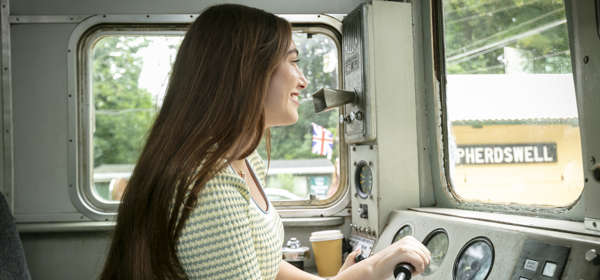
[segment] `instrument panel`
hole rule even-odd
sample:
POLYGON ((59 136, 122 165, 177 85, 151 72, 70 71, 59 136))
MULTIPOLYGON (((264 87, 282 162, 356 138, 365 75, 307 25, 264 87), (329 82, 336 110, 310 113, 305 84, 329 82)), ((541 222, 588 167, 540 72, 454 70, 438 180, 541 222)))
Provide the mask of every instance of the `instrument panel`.
POLYGON ((564 221, 453 209, 427 208, 417 208, 392 212, 390 219, 373 249, 375 253, 403 237, 410 235, 421 241, 431 251, 432 257, 431 263, 424 273, 411 279, 470 280, 496 280, 573 279, 577 280, 600 279, 600 240, 600 236, 596 233, 585 230, 583 223, 564 221))

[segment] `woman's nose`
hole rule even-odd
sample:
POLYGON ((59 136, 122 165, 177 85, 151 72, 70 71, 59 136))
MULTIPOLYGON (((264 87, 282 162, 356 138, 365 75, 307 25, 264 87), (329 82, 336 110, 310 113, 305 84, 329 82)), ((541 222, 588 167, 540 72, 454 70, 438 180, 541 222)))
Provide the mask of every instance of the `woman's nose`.
POLYGON ((298 87, 301 89, 305 89, 308 85, 309 82, 308 81, 304 75, 303 75, 302 71, 299 72, 300 74, 298 87))

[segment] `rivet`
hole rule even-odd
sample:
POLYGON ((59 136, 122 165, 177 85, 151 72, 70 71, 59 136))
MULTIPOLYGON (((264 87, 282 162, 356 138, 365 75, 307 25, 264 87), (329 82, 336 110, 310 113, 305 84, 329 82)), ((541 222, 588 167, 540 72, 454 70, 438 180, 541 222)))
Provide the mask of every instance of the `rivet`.
POLYGON ((586 65, 589 61, 589 56, 584 56, 583 61, 586 65))

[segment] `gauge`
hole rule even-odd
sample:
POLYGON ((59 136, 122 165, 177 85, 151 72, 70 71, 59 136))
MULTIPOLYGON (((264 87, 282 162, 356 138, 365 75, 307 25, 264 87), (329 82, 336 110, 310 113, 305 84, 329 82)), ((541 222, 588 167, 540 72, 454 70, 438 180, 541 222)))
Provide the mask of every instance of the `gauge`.
POLYGON ((429 250, 431 253, 431 262, 424 271, 423 275, 428 275, 435 271, 436 269, 440 267, 449 247, 449 241, 448 236, 445 230, 440 228, 433 231, 426 237, 423 243, 429 250))
POLYGON ((372 171, 368 163, 364 161, 360 161, 357 166, 355 176, 355 183, 357 194, 362 198, 367 198, 371 194, 373 182, 373 178, 372 171))
POLYGON ((486 237, 478 237, 471 240, 462 248, 454 265, 453 273, 454 275, 454 280, 485 280, 491 271, 494 259, 494 251, 492 243, 486 237))
POLYGON ((409 236, 413 234, 413 231, 411 226, 407 224, 407 225, 402 226, 396 233, 393 238, 392 243, 393 243, 403 238, 404 237, 409 236))

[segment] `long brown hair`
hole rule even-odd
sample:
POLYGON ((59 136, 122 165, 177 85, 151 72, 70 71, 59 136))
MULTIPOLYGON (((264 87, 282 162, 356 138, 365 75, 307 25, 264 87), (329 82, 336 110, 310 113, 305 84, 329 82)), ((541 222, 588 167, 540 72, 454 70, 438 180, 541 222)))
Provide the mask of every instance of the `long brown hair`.
POLYGON ((176 254, 176 242, 185 223, 196 203, 198 194, 206 183, 231 160, 244 158, 256 149, 265 129, 264 101, 270 80, 279 62, 284 58, 291 43, 291 28, 288 22, 274 15, 258 9, 237 5, 228 4, 210 7, 201 14, 190 27, 181 45, 174 65, 165 99, 122 198, 112 242, 101 279, 186 279, 176 254))

